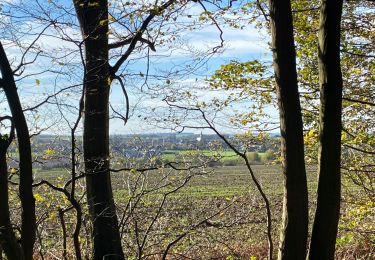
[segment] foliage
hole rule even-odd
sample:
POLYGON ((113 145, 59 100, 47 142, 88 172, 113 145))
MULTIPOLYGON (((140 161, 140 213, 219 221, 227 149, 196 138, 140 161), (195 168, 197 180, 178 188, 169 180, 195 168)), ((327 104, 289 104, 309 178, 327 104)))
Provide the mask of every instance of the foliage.
POLYGON ((375 253, 373 249, 373 245, 375 242, 375 237, 374 216, 373 212, 375 208, 375 203, 371 200, 365 200, 355 201, 351 198, 347 197, 348 201, 345 202, 352 205, 352 206, 345 209, 340 221, 340 229, 341 231, 337 239, 336 245, 337 247, 337 257, 341 258, 356 259, 370 259, 375 257, 375 253))
POLYGON ((244 109, 235 112, 230 121, 234 126, 251 128, 254 131, 263 131, 273 126, 271 122, 269 122, 270 116, 267 110, 271 107, 275 107, 275 91, 273 85, 273 78, 266 63, 255 60, 244 62, 233 61, 225 65, 222 65, 208 81, 210 88, 218 90, 224 90, 229 91, 229 94, 225 100, 221 101, 213 99, 211 106, 215 107, 217 110, 221 110, 229 106, 233 103, 239 103, 242 101, 249 101, 245 106, 247 111, 244 113, 244 109))

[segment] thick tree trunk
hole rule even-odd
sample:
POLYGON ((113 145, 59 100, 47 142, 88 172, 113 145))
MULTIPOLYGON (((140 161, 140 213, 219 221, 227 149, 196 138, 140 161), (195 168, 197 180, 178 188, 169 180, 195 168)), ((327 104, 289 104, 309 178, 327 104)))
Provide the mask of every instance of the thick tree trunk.
POLYGON ((321 109, 320 110, 320 139, 319 162, 319 177, 317 206, 313 228, 309 254, 309 259, 323 260, 334 259, 335 246, 337 233, 340 209, 340 199, 341 183, 340 168, 341 146, 341 121, 342 99, 342 90, 343 84, 340 63, 340 28, 343 0, 323 0, 321 8, 319 38, 319 68, 321 109))
POLYGON ((284 195, 283 218, 283 224, 281 232, 280 245, 278 255, 278 259, 305 259, 306 255, 308 228, 308 198, 305 166, 304 159, 303 127, 300 103, 299 98, 296 67, 296 58, 293 33, 293 25, 290 1, 269 0, 270 10, 272 42, 273 59, 280 116, 281 140, 284 181, 284 195))
POLYGON ((33 249, 35 241, 36 231, 35 202, 32 189, 33 178, 32 173, 32 160, 30 138, 28 128, 19 98, 16 85, 14 80, 13 73, 3 47, 0 42, 0 68, 2 76, 1 83, 5 93, 12 115, 12 119, 16 130, 19 148, 19 157, 20 179, 19 190, 22 209, 21 242, 24 258, 27 260, 33 259, 33 249))
POLYGON ((85 70, 84 81, 85 93, 84 116, 84 132, 83 141, 88 204, 93 226, 93 233, 92 235, 94 244, 93 255, 93 259, 122 259, 124 258, 122 249, 118 223, 112 191, 109 167, 109 113, 108 108, 110 81, 108 57, 108 1, 74 1, 84 40, 85 54, 85 70))

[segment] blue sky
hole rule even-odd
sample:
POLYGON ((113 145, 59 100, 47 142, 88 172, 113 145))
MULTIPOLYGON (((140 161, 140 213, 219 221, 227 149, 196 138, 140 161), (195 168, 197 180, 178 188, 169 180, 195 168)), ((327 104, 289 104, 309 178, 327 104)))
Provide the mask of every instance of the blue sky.
MULTIPOLYGON (((177 37, 176 41, 170 44, 156 45, 156 53, 152 52, 149 61, 136 52, 130 57, 133 61, 126 68, 126 73, 138 76, 130 77, 126 84, 129 94, 132 108, 136 107, 136 112, 131 113, 132 117, 125 127, 119 120, 111 120, 110 130, 111 134, 125 134, 143 132, 163 132, 171 130, 157 129, 152 125, 146 124, 138 119, 137 114, 144 113, 153 108, 162 105, 161 96, 157 97, 146 92, 147 88, 141 88, 145 77, 139 77, 147 73, 147 63, 149 63, 149 75, 160 74, 177 67, 183 68, 195 58, 187 49, 187 45, 198 56, 220 44, 219 31, 212 23, 206 23, 197 30, 174 31, 177 37)), ((38 42, 39 46, 45 51, 56 55, 56 59, 40 57, 34 65, 27 68, 25 74, 29 73, 31 76, 18 82, 21 97, 25 107, 32 106, 47 95, 55 92, 65 86, 81 83, 81 78, 78 54, 68 55, 63 59, 57 58, 62 56, 61 52, 77 48, 73 44, 54 37, 55 30, 51 28, 46 31, 46 35, 41 37, 38 42), (63 72, 67 75, 56 77, 56 74, 47 72, 33 76, 47 68, 63 72), (77 62, 76 66, 64 66, 69 62, 77 62)), ((268 47, 268 38, 267 34, 256 29, 251 25, 247 25, 242 30, 222 25, 224 45, 219 54, 216 54, 204 62, 204 66, 192 73, 180 76, 171 76, 168 80, 181 86, 198 89, 200 84, 204 84, 203 79, 213 74, 220 66, 233 60, 247 61, 252 59, 269 60, 270 54, 268 47)), ((44 132, 49 133, 56 133, 67 130, 64 116, 71 124, 76 116, 72 107, 77 106, 78 92, 66 92, 59 96, 57 101, 63 101, 68 104, 64 107, 58 107, 52 104, 40 109, 37 114, 29 114, 29 122, 32 127, 39 128, 43 125, 55 124, 44 132), (64 117, 58 116, 59 110, 63 111, 64 117)), ((124 100, 118 84, 114 84, 111 88, 111 104, 120 111, 124 112, 124 100)), ((12 46, 12 41, 3 40, 6 44, 7 52, 14 64, 19 63, 20 51, 12 46)), ((81 38, 78 28, 72 28, 66 27, 63 32, 78 40, 81 38)), ((163 85, 167 78, 155 79, 150 76, 148 82, 149 86, 163 85)), ((43 24, 29 24, 25 21, 24 27, 39 31, 43 28, 43 24)), ((186 12, 193 16, 199 15, 201 9, 191 5, 186 12)), ((35 37, 27 34, 22 40, 26 43, 32 41, 35 37)), ((208 98, 213 95, 226 95, 215 92, 214 94, 200 93, 208 98)), ((67 0, 53 2, 67 5, 67 0)), ((189 18, 183 18, 182 24, 189 22, 189 18)), ((11 3, 19 0, 6 0, 11 3)), ((269 113, 276 114, 271 109, 269 113)), ((229 128, 223 131, 233 131, 229 128)), ((47 1, 42 4, 48 5, 47 1)))

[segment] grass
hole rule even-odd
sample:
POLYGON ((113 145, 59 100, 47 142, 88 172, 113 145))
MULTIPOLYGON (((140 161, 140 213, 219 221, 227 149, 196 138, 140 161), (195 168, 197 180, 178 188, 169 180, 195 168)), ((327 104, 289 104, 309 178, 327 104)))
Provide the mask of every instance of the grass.
POLYGON ((196 155, 198 154, 206 156, 218 156, 222 157, 222 160, 226 158, 237 158, 237 156, 233 151, 229 150, 218 151, 204 150, 198 150, 200 151, 194 150, 164 150, 162 154, 162 159, 169 161, 172 161, 179 157, 184 157, 192 155, 196 155))
MULTIPOLYGON (((223 166, 225 167, 209 168, 208 174, 195 176, 186 186, 177 193, 177 194, 197 197, 216 196, 238 196, 248 194, 256 191, 249 172, 245 166, 223 166)), ((283 187, 282 183, 283 179, 280 165, 253 165, 252 169, 268 195, 282 195, 283 191, 283 187)), ((54 182, 58 180, 65 180, 69 178, 69 171, 64 169, 54 169, 48 170, 34 169, 34 177, 36 181, 44 179, 54 182)), ((112 183, 115 194, 124 192, 124 176, 120 173, 112 173, 112 183)), ((308 171, 309 191, 315 191, 317 183, 316 180, 315 167, 311 167, 308 171)), ((159 181, 158 171, 152 171, 149 175, 149 186, 159 181)))
MULTIPOLYGON (((177 192, 169 195, 157 220, 154 224, 152 231, 149 235, 147 253, 158 252, 174 239, 180 232, 197 223, 206 217, 223 210, 220 214, 210 219, 210 225, 202 225, 192 230, 186 238, 181 240, 170 252, 177 255, 181 254, 195 259, 198 254, 200 259, 248 259, 252 256, 262 259, 266 254, 267 244, 265 234, 265 224, 264 203, 257 192, 246 167, 242 166, 221 167, 209 168, 206 174, 201 174, 200 169, 196 172, 187 185, 177 192)), ((187 172, 165 171, 151 171, 146 174, 126 172, 112 174, 112 183, 119 216, 124 214, 123 210, 130 198, 128 187, 135 187, 136 180, 140 177, 144 180, 143 184, 146 189, 163 185, 163 180, 176 180, 176 184, 160 188, 141 197, 139 204, 132 204, 133 215, 128 218, 125 231, 127 235, 124 238, 129 245, 136 245, 136 237, 142 234, 148 227, 157 213, 159 205, 163 200, 163 195, 170 191, 186 176, 187 172), (140 228, 141 234, 134 233, 135 228, 140 228)), ((252 167, 271 203, 273 225, 272 230, 276 246, 279 235, 280 221, 282 212, 283 182, 282 170, 280 165, 254 165, 252 167)), ((316 167, 311 165, 307 170, 310 212, 310 224, 314 213, 317 182, 316 167)), ((35 170, 35 179, 46 179, 58 184, 57 178, 65 180, 69 177, 68 171, 60 169, 47 170, 35 170)), ((348 236, 345 230, 340 230, 338 240, 340 252, 347 252, 357 241, 346 242, 348 236)), ((130 256, 135 255, 132 247, 128 246, 125 253, 130 256)), ((343 203, 343 213, 348 205, 343 203)), ((40 210, 45 210, 42 206, 40 210)))
MULTIPOLYGON (((162 154, 162 159, 166 161, 171 161, 175 160, 180 157, 184 157, 192 155, 197 155, 197 154, 205 156, 216 156, 220 157, 220 161, 223 162, 231 160, 235 160, 239 158, 238 157, 237 155, 234 151, 230 150, 223 150, 219 151, 205 150, 164 150, 162 154)), ((252 153, 257 153, 260 159, 266 155, 266 153, 262 152, 249 152, 252 153)))

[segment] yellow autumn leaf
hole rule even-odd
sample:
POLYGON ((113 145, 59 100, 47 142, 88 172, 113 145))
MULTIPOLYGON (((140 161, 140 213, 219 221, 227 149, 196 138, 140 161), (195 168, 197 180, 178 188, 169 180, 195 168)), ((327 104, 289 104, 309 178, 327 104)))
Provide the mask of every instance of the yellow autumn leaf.
POLYGON ((35 193, 34 196, 34 197, 37 203, 38 202, 43 202, 45 200, 39 193, 35 193))
POLYGON ((100 26, 104 26, 106 24, 107 20, 108 19, 104 19, 100 21, 99 24, 100 26))
POLYGON ((49 218, 50 220, 54 221, 56 218, 56 214, 57 213, 54 212, 50 213, 49 218))
POLYGON ((109 20, 112 21, 116 21, 115 17, 113 17, 110 13, 109 16, 109 20))
POLYGON ((45 155, 50 155, 50 156, 55 154, 56 152, 56 151, 52 149, 48 149, 46 150, 45 151, 45 155))
POLYGON ((95 7, 99 6, 99 3, 97 2, 89 2, 88 5, 88 7, 95 7))

